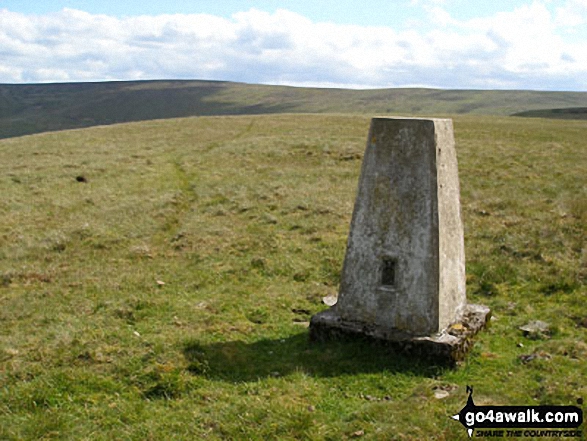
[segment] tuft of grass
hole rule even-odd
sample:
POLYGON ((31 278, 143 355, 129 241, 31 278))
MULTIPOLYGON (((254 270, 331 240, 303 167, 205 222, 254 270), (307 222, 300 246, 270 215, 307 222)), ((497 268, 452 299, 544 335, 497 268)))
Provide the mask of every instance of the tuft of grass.
POLYGON ((474 385, 476 404, 574 404, 585 397, 587 317, 584 305, 587 272, 585 182, 587 168, 584 141, 587 130, 584 122, 512 118, 460 116, 454 119, 459 163, 467 261, 468 300, 489 305, 495 316, 489 329, 481 333, 468 360, 455 371, 417 361, 361 341, 310 345, 306 336, 309 317, 326 307, 321 299, 337 291, 369 119, 361 116, 285 115, 193 118, 119 125, 0 140, 0 375, 0 439, 424 439, 466 439, 462 426, 450 419, 466 402, 466 385, 474 385), (533 320, 547 321, 550 331, 537 339, 526 338, 518 328, 533 320), (447 399, 435 399, 437 389, 449 391, 447 399))

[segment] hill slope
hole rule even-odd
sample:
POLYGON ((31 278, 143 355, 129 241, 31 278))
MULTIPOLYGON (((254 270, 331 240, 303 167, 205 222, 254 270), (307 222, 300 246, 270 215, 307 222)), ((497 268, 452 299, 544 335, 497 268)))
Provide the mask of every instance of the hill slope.
POLYGON ((350 113, 422 115, 463 114, 507 115, 528 110, 575 107, 587 107, 587 93, 565 92, 441 90, 427 89, 396 89, 362 90, 299 88, 210 81, 141 81, 133 82, 76 83, 21 85, 0 85, 0 139, 35 133, 125 122, 193 116, 283 113, 350 113))
POLYGON ((577 108, 548 109, 529 110, 517 113, 511 116, 532 117, 544 118, 557 119, 587 119, 587 107, 581 107, 577 108))

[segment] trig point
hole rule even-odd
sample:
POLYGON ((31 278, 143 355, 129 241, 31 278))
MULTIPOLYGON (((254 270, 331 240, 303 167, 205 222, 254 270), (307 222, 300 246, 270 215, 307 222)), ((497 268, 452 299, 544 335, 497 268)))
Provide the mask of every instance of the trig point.
POLYGON ((466 301, 464 241, 457 163, 452 122, 448 119, 374 118, 371 123, 352 220, 337 305, 312 317, 309 336, 314 340, 324 340, 346 334, 356 334, 389 342, 401 349, 453 362, 462 359, 471 345, 471 337, 485 325, 490 313, 488 308, 478 305, 468 305, 466 301))

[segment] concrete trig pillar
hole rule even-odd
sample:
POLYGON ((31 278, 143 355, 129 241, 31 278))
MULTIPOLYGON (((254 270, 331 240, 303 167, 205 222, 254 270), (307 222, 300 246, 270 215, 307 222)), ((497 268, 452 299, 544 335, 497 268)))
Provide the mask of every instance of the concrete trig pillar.
MULTIPOLYGON (((311 335, 312 339, 323 339, 339 333, 355 333, 393 342, 410 342, 410 346, 424 346, 428 349, 451 339, 452 352, 463 352, 464 342, 484 325, 489 315, 488 308, 466 304, 464 237, 460 206, 459 180, 452 121, 446 119, 373 118, 368 136, 344 263, 337 305, 311 318, 311 335), (473 333, 461 332, 469 330, 471 320, 479 325, 473 333), (451 326, 459 330, 458 335, 451 335, 451 326)), ((433 352, 446 352, 446 348, 433 347, 433 352)))

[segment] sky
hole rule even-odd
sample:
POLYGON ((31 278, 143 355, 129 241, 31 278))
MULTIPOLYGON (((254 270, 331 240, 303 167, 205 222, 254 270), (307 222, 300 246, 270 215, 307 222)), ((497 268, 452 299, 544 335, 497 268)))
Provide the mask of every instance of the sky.
POLYGON ((0 83, 33 83, 165 79, 197 79, 298 86, 358 88, 422 87, 451 89, 510 89, 568 91, 587 91, 587 0, 289 0, 181 0, 164 2, 151 0, 0 0, 0 83))

